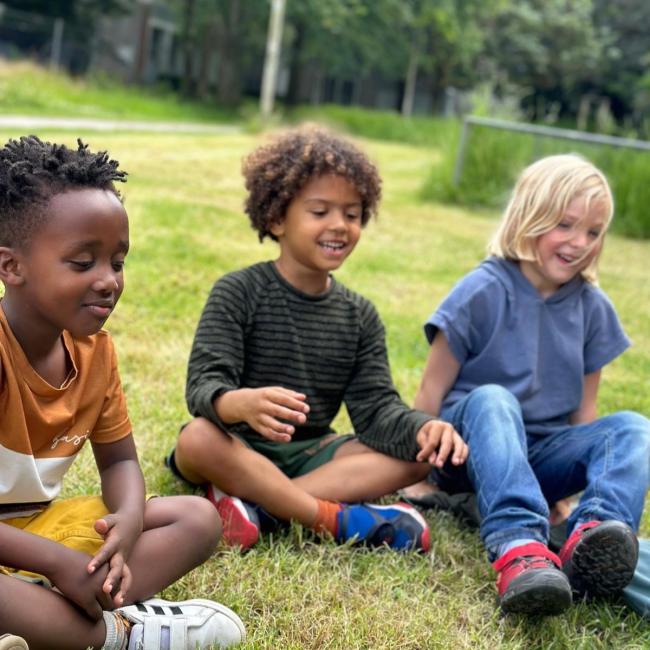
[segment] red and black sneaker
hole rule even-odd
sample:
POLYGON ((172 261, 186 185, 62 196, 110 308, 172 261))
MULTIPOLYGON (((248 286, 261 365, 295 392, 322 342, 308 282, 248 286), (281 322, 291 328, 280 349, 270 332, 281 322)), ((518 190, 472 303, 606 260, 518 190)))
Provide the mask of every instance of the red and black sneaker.
POLYGON ((498 572, 497 585, 500 607, 504 612, 534 615, 556 615, 562 613, 571 605, 572 599, 571 587, 567 578, 560 569, 561 564, 559 558, 540 542, 534 542, 513 548, 492 564, 493 568, 498 572))
POLYGON ((623 522, 612 520, 606 521, 592 521, 581 524, 572 533, 562 547, 559 554, 562 565, 562 569, 569 579, 574 593, 581 596, 607 597, 618 594, 632 579, 638 559, 638 541, 632 529, 623 522))

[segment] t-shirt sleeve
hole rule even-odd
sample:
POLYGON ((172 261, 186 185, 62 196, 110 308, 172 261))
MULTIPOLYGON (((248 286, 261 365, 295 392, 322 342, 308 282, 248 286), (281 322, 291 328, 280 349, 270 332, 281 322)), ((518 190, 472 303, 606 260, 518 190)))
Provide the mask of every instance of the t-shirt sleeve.
POLYGON ((189 411, 194 416, 203 416, 224 429, 224 424, 218 417, 213 406, 213 401, 223 393, 240 387, 245 358, 245 314, 246 294, 244 285, 231 276, 226 276, 215 283, 204 308, 196 331, 189 359, 186 387, 186 398, 189 411))
POLYGON ((361 442, 378 451, 405 460, 414 460, 418 450, 415 438, 417 432, 424 423, 434 418, 428 414, 409 408, 401 399, 392 381, 386 350, 384 328, 376 311, 369 302, 362 306, 360 339, 353 373, 344 395, 344 400, 355 431, 361 442))
POLYGON ((623 329, 613 305, 605 293, 596 287, 591 287, 587 294, 588 298, 585 307, 585 319, 584 366, 586 375, 592 373, 602 368, 626 350, 630 345, 630 341, 623 329))
POLYGON ((431 344, 438 330, 443 333, 451 351, 457 361, 462 365, 473 352, 475 353, 481 334, 477 328, 478 322, 475 314, 482 314, 482 319, 486 318, 491 311, 485 301, 485 293, 482 289, 478 272, 476 271, 466 276, 458 282, 436 310, 425 323, 424 330, 427 341, 431 344))
POLYGON ((132 427, 128 415, 125 396, 122 387, 118 369, 116 353, 111 339, 107 338, 108 343, 106 355, 108 371, 108 378, 103 403, 103 407, 91 436, 91 440, 96 443, 110 443, 124 438, 132 432, 132 427))

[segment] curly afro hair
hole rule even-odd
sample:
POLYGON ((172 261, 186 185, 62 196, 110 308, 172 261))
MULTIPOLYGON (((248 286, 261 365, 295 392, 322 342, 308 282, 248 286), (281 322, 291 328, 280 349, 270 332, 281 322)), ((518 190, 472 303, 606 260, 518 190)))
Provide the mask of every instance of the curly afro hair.
POLYGON ((363 152, 350 142, 322 128, 311 126, 303 126, 284 133, 272 142, 255 150, 244 160, 242 169, 248 194, 245 204, 245 210, 261 242, 267 236, 277 241, 276 237, 270 232, 271 225, 282 222, 291 201, 312 178, 329 174, 341 176, 353 185, 360 196, 362 205, 362 225, 366 224, 371 216, 375 215, 381 195, 381 180, 376 167, 363 152))
POLYGON ((109 190, 120 196, 114 185, 115 181, 125 182, 127 172, 118 170, 119 162, 109 159, 107 152, 91 153, 79 138, 77 150, 65 146, 42 141, 34 135, 22 137, 18 140, 9 140, 0 151, 0 246, 25 246, 35 229, 43 222, 45 215, 41 208, 55 195, 73 189, 94 189, 109 190))

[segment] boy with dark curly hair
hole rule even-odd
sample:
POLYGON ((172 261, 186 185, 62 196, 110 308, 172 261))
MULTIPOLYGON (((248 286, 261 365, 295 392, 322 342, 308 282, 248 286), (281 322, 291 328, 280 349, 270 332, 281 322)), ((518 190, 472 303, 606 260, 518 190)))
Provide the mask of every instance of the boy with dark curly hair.
POLYGON ((228 645, 243 640, 245 630, 235 613, 207 599, 176 603, 147 599, 207 559, 217 543, 220 525, 217 514, 203 499, 188 496, 145 499, 145 492, 111 338, 102 328, 124 290, 123 266, 129 247, 128 218, 114 184, 127 176, 105 152, 92 153, 80 141, 77 149, 43 142, 32 136, 10 141, 0 151, 0 276, 5 288, 0 304, 0 593, 0 634, 10 631, 25 638, 31 648, 80 650, 86 648, 163 650, 228 645), (65 473, 86 441, 90 440, 101 480, 102 496, 56 500, 65 473))
POLYGON ((450 457, 456 465, 464 462, 468 449, 450 425, 408 407, 401 400, 391 380, 381 320, 371 302, 338 283, 330 273, 339 268, 357 244, 363 227, 377 210, 381 183, 376 168, 356 146, 324 130, 304 127, 289 132, 253 152, 243 163, 247 191, 246 211, 261 241, 268 236, 279 243, 279 257, 224 276, 215 283, 198 325, 189 362, 186 397, 193 420, 183 428, 168 463, 179 476, 194 484, 207 484, 207 493, 224 520, 224 539, 245 548, 257 542, 260 524, 270 519, 295 520, 342 543, 349 540, 373 546, 385 545, 398 549, 429 549, 429 532, 425 520, 407 504, 385 506, 366 504, 426 476, 432 464, 440 466, 450 457), (337 436, 330 425, 344 402, 357 435, 337 436))

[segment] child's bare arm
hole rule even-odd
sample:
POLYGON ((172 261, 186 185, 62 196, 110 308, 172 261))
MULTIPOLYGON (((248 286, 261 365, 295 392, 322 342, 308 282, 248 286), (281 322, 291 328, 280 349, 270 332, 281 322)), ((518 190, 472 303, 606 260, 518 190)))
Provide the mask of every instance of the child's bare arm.
POLYGON ((87 571, 89 556, 84 553, 70 549, 56 542, 0 522, 0 564, 17 569, 37 573, 46 577, 63 595, 81 608, 91 619, 100 620, 103 609, 112 609, 111 597, 101 589, 108 571, 107 566, 97 571, 95 575, 89 575, 87 571))
POLYGON ((585 376, 583 387, 583 395, 581 403, 578 409, 570 415, 570 422, 572 425, 583 424, 594 421, 597 417, 597 397, 601 373, 602 371, 598 370, 585 376))
MULTIPOLYGON (((438 331, 432 343, 420 386, 414 402, 414 407, 435 416, 439 415, 442 401, 453 385, 461 366, 450 351, 445 335, 438 331)), ((439 467, 443 466, 450 454, 452 462, 456 465, 464 464, 469 450, 461 437, 450 424, 440 421, 429 421, 418 430, 417 439, 420 450, 417 457, 417 461, 426 461, 439 467)))
POLYGON ((460 364, 453 355, 444 334, 438 330, 431 345, 420 386, 413 407, 435 416, 439 415, 443 400, 453 385, 460 370, 460 364))
POLYGON ((105 564, 110 568, 103 585, 104 592, 112 594, 115 606, 121 605, 131 582, 131 576, 127 563, 134 545, 142 532, 145 500, 144 479, 139 465, 133 437, 130 435, 114 443, 93 444, 93 450, 101 479, 103 501, 110 513, 95 523, 96 530, 104 537, 105 543, 88 564, 88 571, 92 573, 105 564))
POLYGON ((295 427, 287 422, 302 424, 306 422, 309 407, 306 401, 306 395, 282 387, 273 386, 260 388, 244 388, 224 393, 214 401, 215 412, 224 423, 229 424, 240 422, 246 422, 255 430, 268 439, 279 442, 288 442, 295 431, 295 427))

